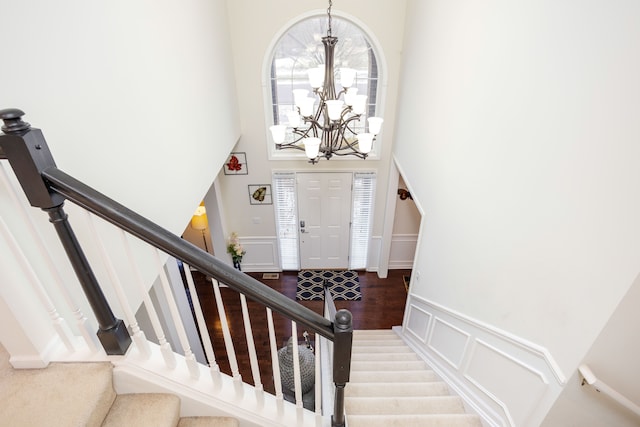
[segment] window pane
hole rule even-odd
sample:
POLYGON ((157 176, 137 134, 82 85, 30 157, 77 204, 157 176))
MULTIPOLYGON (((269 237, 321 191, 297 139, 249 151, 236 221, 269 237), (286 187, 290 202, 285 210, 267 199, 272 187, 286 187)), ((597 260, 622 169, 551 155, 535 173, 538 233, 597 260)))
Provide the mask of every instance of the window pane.
POLYGON ((352 229, 351 227, 350 269, 362 269, 367 267, 369 245, 373 215, 376 177, 375 173, 355 173, 354 177, 353 186, 352 229))
POLYGON ((299 266, 298 255, 298 240, 297 217, 296 192, 296 182, 294 173, 278 173, 273 175, 273 195, 274 205, 278 234, 278 242, 280 253, 281 266, 283 270, 298 270, 299 266))

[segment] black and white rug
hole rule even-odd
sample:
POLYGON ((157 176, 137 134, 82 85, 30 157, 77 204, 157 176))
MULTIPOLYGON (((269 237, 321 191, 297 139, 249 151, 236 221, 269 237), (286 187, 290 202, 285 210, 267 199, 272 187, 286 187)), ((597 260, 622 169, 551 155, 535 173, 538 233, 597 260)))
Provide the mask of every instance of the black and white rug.
POLYGON ((358 274, 356 271, 346 270, 303 270, 298 273, 298 280, 296 294, 296 300, 324 300, 324 286, 325 280, 329 287, 333 300, 361 300, 361 295, 358 274))

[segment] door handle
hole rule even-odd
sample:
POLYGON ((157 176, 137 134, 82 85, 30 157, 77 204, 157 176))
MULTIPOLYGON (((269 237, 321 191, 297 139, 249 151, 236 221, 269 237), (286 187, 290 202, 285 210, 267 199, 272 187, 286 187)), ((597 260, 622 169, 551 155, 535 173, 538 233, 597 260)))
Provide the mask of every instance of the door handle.
POLYGON ((300 223, 300 231, 301 233, 305 233, 306 232, 305 230, 305 226, 306 224, 304 220, 301 220, 300 223))

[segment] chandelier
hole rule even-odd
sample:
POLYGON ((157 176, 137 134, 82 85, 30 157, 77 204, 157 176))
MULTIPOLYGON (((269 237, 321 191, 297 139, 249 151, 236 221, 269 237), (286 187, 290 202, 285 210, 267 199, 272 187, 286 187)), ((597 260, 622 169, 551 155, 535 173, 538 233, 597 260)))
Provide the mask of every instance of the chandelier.
POLYGON ((366 159, 381 128, 383 119, 378 117, 368 117, 367 122, 368 132, 357 133, 355 129, 366 111, 368 96, 357 93, 359 88, 353 87, 357 70, 349 68, 340 68, 340 83, 342 90, 337 92, 335 84, 334 51, 338 38, 332 35, 332 19, 331 15, 332 1, 329 0, 327 35, 322 39, 325 55, 325 64, 308 70, 309 82, 315 96, 309 96, 309 89, 293 89, 295 109, 287 113, 289 125, 278 124, 270 127, 271 134, 277 149, 289 149, 304 150, 311 164, 315 164, 322 157, 329 159, 333 156, 355 156, 362 159, 366 159))

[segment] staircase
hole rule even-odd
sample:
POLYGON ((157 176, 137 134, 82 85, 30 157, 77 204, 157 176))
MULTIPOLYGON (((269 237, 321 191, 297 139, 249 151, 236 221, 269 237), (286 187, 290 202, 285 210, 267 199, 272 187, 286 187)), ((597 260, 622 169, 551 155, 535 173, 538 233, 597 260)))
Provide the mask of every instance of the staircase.
POLYGON ((180 398, 171 394, 134 394, 116 395, 112 382, 112 366, 109 362, 86 363, 53 363, 45 369, 15 370, 10 366, 8 353, 0 344, 0 425, 12 426, 47 427, 51 426, 70 427, 231 427, 239 427, 237 419, 222 417, 192 417, 180 418, 180 398))
POLYGON ((390 330, 354 330, 351 377, 345 392, 345 410, 349 427, 402 427, 407 426, 438 427, 483 427, 479 416, 466 413, 461 397, 451 395, 447 386, 404 342, 397 334, 390 330))

